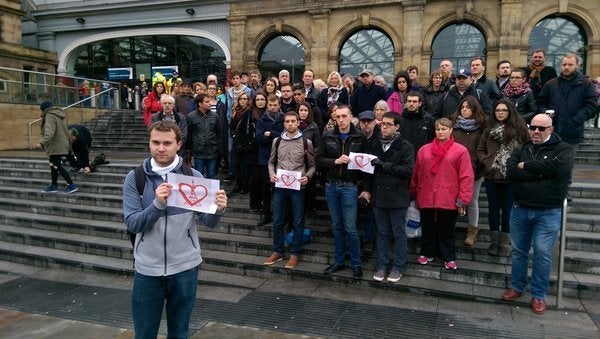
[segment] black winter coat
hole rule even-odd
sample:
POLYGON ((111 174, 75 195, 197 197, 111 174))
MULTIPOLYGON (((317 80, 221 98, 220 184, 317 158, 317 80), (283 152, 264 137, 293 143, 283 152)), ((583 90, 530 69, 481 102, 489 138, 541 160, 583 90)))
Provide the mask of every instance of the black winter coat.
POLYGON ((371 150, 371 154, 376 155, 384 164, 375 166, 375 172, 367 181, 366 190, 372 194, 371 199, 371 203, 378 208, 407 208, 410 203, 409 185, 412 174, 415 159, 414 150, 412 144, 401 137, 397 137, 392 143, 386 152, 383 151, 382 144, 379 139, 374 142, 371 150))
POLYGON ((573 157, 570 145, 562 140, 557 134, 553 133, 548 141, 539 145, 535 145, 531 141, 516 148, 507 161, 507 178, 511 183, 515 202, 528 208, 561 208, 567 194, 573 163, 573 157), (524 161, 524 169, 518 169, 517 164, 524 161))
POLYGON ((406 110, 404 110, 402 117, 399 131, 403 138, 408 141, 413 145, 415 158, 419 149, 424 145, 431 142, 435 136, 435 119, 428 113, 420 109, 418 113, 411 113, 406 110))

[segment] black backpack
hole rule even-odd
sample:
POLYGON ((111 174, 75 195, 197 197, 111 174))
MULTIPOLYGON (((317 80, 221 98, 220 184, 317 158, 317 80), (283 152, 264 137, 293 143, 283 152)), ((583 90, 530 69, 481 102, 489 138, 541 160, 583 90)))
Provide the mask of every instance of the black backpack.
MULTIPOLYGON (((146 177, 142 164, 134 169, 135 178, 136 186, 138 192, 141 197, 144 192, 146 177)), ((183 162, 182 170, 183 174, 189 176, 193 176, 193 172, 190 166, 184 163, 183 162)), ((136 234, 129 231, 127 231, 128 236, 133 247, 135 244, 136 234)))

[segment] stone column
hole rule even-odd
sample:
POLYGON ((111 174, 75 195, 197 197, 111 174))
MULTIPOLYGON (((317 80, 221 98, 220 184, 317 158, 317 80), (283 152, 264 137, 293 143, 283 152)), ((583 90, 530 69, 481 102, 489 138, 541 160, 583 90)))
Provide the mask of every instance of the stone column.
MULTIPOLYGON (((305 62, 305 68, 309 68, 313 70, 315 74, 315 78, 325 78, 328 74, 330 70, 328 66, 330 60, 328 60, 328 50, 329 42, 328 38, 329 32, 329 19, 330 9, 320 9, 318 10, 309 10, 310 34, 311 44, 309 49, 305 48, 305 54, 304 58, 305 62)), ((336 65, 331 70, 339 68, 336 61, 336 65)))
POLYGON ((521 46, 521 41, 522 23, 525 21, 522 15, 523 11, 523 0, 502 0, 500 4, 499 16, 500 24, 497 31, 499 35, 497 57, 495 60, 491 60, 488 54, 488 78, 492 74, 495 78, 495 67, 497 62, 504 59, 509 60, 513 68, 522 66, 527 63, 526 55, 528 46, 521 46), (523 60, 523 47, 525 47, 525 57, 523 60))
POLYGON ((406 69, 410 65, 416 65, 421 70, 429 69, 429 65, 423 64, 420 57, 422 52, 421 47, 423 40, 423 26, 424 18, 425 0, 407 0, 402 1, 403 11, 403 39, 402 58, 400 59, 395 58, 396 63, 395 68, 396 73, 402 69, 406 69))
POLYGON ((247 47, 245 43, 247 18, 244 16, 233 16, 229 18, 230 26, 230 44, 232 59, 228 66, 226 61, 226 64, 228 77, 231 70, 232 69, 240 71, 244 69, 247 54, 246 49, 247 47))

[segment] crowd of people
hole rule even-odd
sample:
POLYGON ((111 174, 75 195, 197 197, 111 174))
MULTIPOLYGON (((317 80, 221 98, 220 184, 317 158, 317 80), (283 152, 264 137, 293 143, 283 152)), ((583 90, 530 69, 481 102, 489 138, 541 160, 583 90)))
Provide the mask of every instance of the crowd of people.
POLYGON ((524 291, 527 272, 527 258, 532 239, 544 239, 534 243, 534 265, 532 282, 533 312, 544 313, 552 249, 560 219, 547 217, 533 218, 525 211, 559 210, 568 194, 573 159, 587 122, 598 115, 598 85, 580 72, 580 58, 573 53, 562 57, 560 72, 545 64, 545 51, 535 48, 529 65, 517 68, 507 59, 496 63, 496 80, 487 78, 485 58, 471 58, 470 68, 454 70, 451 60, 441 60, 439 69, 431 70, 427 85, 418 83, 419 69, 413 64, 395 75, 391 88, 386 87, 384 78, 366 69, 355 76, 331 71, 325 81, 316 78, 313 70, 304 70, 301 83, 290 83, 290 73, 285 70, 263 81, 260 71, 231 72, 229 80, 220 85, 215 75, 209 75, 205 83, 192 83, 178 78, 154 82, 143 101, 145 122, 168 121, 176 123, 182 131, 182 146, 178 154, 207 178, 215 179, 221 165, 225 180, 236 180, 230 194, 249 194, 249 211, 261 214, 257 227, 273 222, 273 252, 263 263, 271 266, 284 258, 284 232, 287 225, 294 231, 287 268, 292 269, 300 263, 305 213, 314 211, 317 182, 324 188, 334 236, 334 262, 322 273, 331 274, 346 268, 346 247, 350 255, 349 267, 354 278, 361 278, 365 252, 376 252, 377 266, 373 280, 398 282, 406 268, 407 239, 404 229, 406 212, 412 200, 420 211, 422 234, 418 264, 426 265, 437 259, 450 271, 458 269, 455 251, 455 226, 458 217, 465 215, 468 225, 464 245, 476 245, 479 228, 479 193, 482 185, 487 191, 491 240, 488 250, 490 255, 513 256, 511 289, 501 297, 508 301, 518 298, 524 291), (348 169, 352 153, 373 155, 374 174, 348 169), (282 179, 279 170, 299 172, 300 191, 273 186, 282 179), (548 195, 534 198, 526 193, 538 191, 535 186, 548 190, 548 195))

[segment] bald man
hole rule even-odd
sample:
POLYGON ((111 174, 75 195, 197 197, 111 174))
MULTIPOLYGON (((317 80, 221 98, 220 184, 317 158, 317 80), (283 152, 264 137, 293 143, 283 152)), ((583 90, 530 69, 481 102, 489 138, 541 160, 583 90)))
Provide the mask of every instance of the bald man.
POLYGON ((526 288, 528 271, 529 250, 533 243, 533 263, 531 277, 531 310, 537 314, 543 314, 546 308, 545 296, 548 289, 552 264, 552 253, 561 225, 561 210, 566 197, 573 163, 573 155, 570 145, 562 140, 554 131, 551 118, 545 114, 538 114, 533 118, 529 127, 530 141, 516 148, 508 160, 506 177, 511 183, 515 203, 511 211, 510 226, 512 253, 511 287, 502 294, 502 301, 513 301, 521 297, 526 288))

